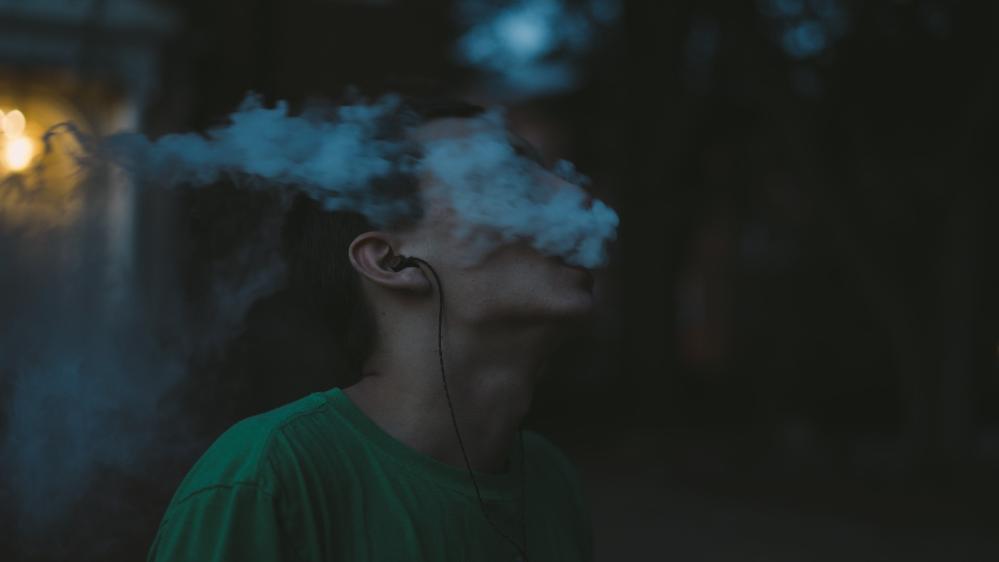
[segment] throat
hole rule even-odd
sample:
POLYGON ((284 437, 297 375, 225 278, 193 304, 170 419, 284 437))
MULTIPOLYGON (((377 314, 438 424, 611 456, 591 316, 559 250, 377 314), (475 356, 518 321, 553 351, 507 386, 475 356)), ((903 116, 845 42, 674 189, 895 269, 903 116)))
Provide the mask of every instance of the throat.
POLYGON ((398 441, 417 451, 450 465, 461 468, 466 468, 466 456, 474 471, 499 474, 511 471, 511 454, 521 424, 529 406, 529 397, 505 396, 494 396, 489 400, 452 388, 446 393, 439 381, 437 386, 416 391, 399 387, 379 374, 365 377, 343 391, 359 410, 386 433, 398 441))

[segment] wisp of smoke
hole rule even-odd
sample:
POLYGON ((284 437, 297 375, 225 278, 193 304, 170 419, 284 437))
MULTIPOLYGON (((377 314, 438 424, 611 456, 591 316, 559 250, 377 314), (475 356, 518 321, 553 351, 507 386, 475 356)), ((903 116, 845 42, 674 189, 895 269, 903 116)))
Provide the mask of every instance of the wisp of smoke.
POLYGON ((477 122, 475 135, 429 141, 421 147, 422 157, 416 157, 408 140, 385 138, 384 123, 400 106, 397 96, 386 96, 371 104, 340 105, 332 116, 318 111, 289 116, 287 103, 279 102, 270 110, 252 96, 229 119, 229 123, 206 134, 171 134, 152 142, 139 134, 116 135, 96 144, 98 156, 116 161, 138 176, 169 186, 210 184, 225 176, 268 186, 285 186, 306 192, 329 210, 349 210, 365 215, 374 225, 385 225, 408 210, 408 202, 372 188, 373 180, 398 173, 428 174, 436 180, 427 193, 443 200, 457 213, 459 237, 467 235, 478 256, 484 256, 498 244, 524 238, 543 254, 562 257, 566 262, 592 268, 605 264, 605 245, 615 238, 619 216, 600 200, 587 207, 586 179, 564 160, 550 170, 517 154, 510 142, 502 110, 497 108, 472 119, 477 122), (563 189, 543 189, 556 176, 563 189), (486 231, 492 236, 470 237, 470 233, 486 231))
POLYGON ((110 160, 123 166, 135 176, 165 186, 203 186, 227 178, 270 186, 292 185, 307 192, 330 210, 345 208, 363 213, 376 224, 382 224, 394 214, 403 211, 398 201, 377 201, 367 189, 373 179, 389 175, 400 167, 400 143, 380 138, 380 124, 398 104, 397 97, 387 96, 377 103, 340 106, 332 118, 317 111, 297 116, 289 116, 287 103, 279 101, 274 108, 264 108, 257 97, 249 96, 224 126, 210 130, 204 136, 194 133, 166 135, 152 142, 141 134, 121 134, 83 145, 95 147, 97 152, 84 157, 110 160))
POLYGON ((474 236, 469 239, 477 251, 474 255, 485 255, 498 245, 519 239, 526 239, 539 251, 547 255, 562 257, 566 262, 592 268, 602 265, 606 261, 605 244, 615 237, 619 220, 615 212, 598 199, 586 208, 587 195, 583 188, 588 181, 567 161, 559 161, 553 170, 546 170, 539 164, 517 154, 509 139, 501 110, 494 109, 479 118, 480 124, 475 133, 466 138, 446 138, 426 142, 420 168, 428 172, 439 181, 431 185, 430 193, 447 201, 461 219, 457 235, 463 238, 483 230, 499 236, 474 236), (557 177, 558 189, 552 187, 552 177, 557 177))

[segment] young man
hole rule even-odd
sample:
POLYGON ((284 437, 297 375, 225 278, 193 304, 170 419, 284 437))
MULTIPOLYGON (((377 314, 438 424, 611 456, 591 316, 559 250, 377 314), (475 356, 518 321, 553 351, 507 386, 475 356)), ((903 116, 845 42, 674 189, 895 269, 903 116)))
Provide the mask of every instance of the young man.
MULTIPOLYGON (((356 384, 315 394, 236 424, 220 437, 188 473, 168 507, 148 557, 149 561, 393 561, 494 560, 571 561, 592 560, 592 535, 577 473, 564 455, 539 434, 518 431, 551 351, 589 314, 593 298, 591 273, 540 253, 523 241, 502 245, 478 261, 454 234, 455 213, 444 201, 426 196, 437 177, 427 174, 414 179, 422 210, 421 217, 398 228, 375 230, 362 219, 325 211, 301 197, 288 221, 290 281, 317 295, 317 310, 331 317, 363 376, 356 384), (444 293, 443 357, 439 356, 438 312, 444 293), (399 268, 401 257, 418 258, 424 262, 399 268)), ((469 139, 482 126, 475 107, 459 106, 421 111, 422 123, 410 133, 417 145, 442 139, 469 139)), ((536 188, 540 190, 581 189, 549 173, 536 188)), ((509 136, 520 152, 531 150, 513 135, 509 136)))

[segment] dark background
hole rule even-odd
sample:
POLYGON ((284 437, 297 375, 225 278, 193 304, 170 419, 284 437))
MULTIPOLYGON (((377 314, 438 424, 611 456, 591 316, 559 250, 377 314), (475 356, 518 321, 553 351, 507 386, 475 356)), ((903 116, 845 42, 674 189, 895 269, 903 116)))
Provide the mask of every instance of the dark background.
MULTIPOLYGON (((907 560, 999 560, 999 377, 999 337, 995 151, 999 10, 992 2, 926 1, 842 2, 849 22, 806 55, 781 40, 800 8, 820 12, 825 2, 624 1, 620 18, 580 62, 584 80, 571 91, 510 101, 512 119, 552 157, 568 158, 594 179, 593 193, 618 211, 622 222, 610 264, 600 275, 593 329, 558 352, 552 377, 541 389, 527 425, 551 436, 581 468, 594 518, 597 560, 907 560)), ((437 82, 453 96, 488 99, 489 83, 450 57, 459 30, 445 1, 191 0, 170 3, 183 23, 164 43, 158 88, 143 118, 151 135, 216 126, 251 90, 272 101, 338 97, 352 84, 374 92, 393 80, 437 82)), ((145 475, 104 472, 75 509, 74 524, 52 529, 49 543, 14 540, 15 559, 142 560, 174 488, 208 443, 238 419, 350 380, 316 333, 301 323, 280 293, 256 302, 239 334, 218 349, 189 358, 190 375, 165 398, 185 405, 185 428, 156 437, 185 451, 145 475)), ((183 287, 180 304, 156 299, 162 271, 139 262, 151 307, 187 306, 196 318, 216 264, 265 218, 273 203, 266 194, 217 186, 175 195, 145 195, 139 206, 138 251, 171 255, 183 287), (177 224, 182 235, 167 245, 151 234, 164 220, 177 224)))

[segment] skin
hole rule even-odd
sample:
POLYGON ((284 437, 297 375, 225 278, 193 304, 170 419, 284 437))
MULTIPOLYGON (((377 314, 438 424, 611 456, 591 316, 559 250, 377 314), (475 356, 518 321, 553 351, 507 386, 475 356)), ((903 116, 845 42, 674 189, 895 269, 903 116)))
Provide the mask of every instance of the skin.
MULTIPOLYGON (((430 263, 441 279, 445 294, 444 356, 447 381, 459 427, 473 470, 497 473, 509 470, 508 461, 519 427, 530 406, 536 383, 544 374, 551 353, 586 320, 593 307, 592 274, 540 253, 523 240, 501 246, 477 263, 469 262, 466 247, 450 233, 456 216, 444 203, 424 197, 426 215, 417 225, 402 232, 372 231, 359 235, 349 247, 349 259, 361 278, 362 289, 373 307, 378 327, 378 346, 365 365, 362 379, 344 392, 374 423, 407 446, 453 466, 466 466, 456 438, 441 378, 437 324, 439 302, 434 277, 426 266, 391 271, 390 261, 396 255, 418 257, 430 263)), ((417 140, 470 135, 479 126, 475 120, 451 118, 431 121, 415 131, 417 140)), ((539 174, 539 189, 581 189, 550 174, 539 174)), ((422 178, 424 188, 436 180, 429 176, 422 178)), ((511 134, 514 144, 524 142, 511 134)))

